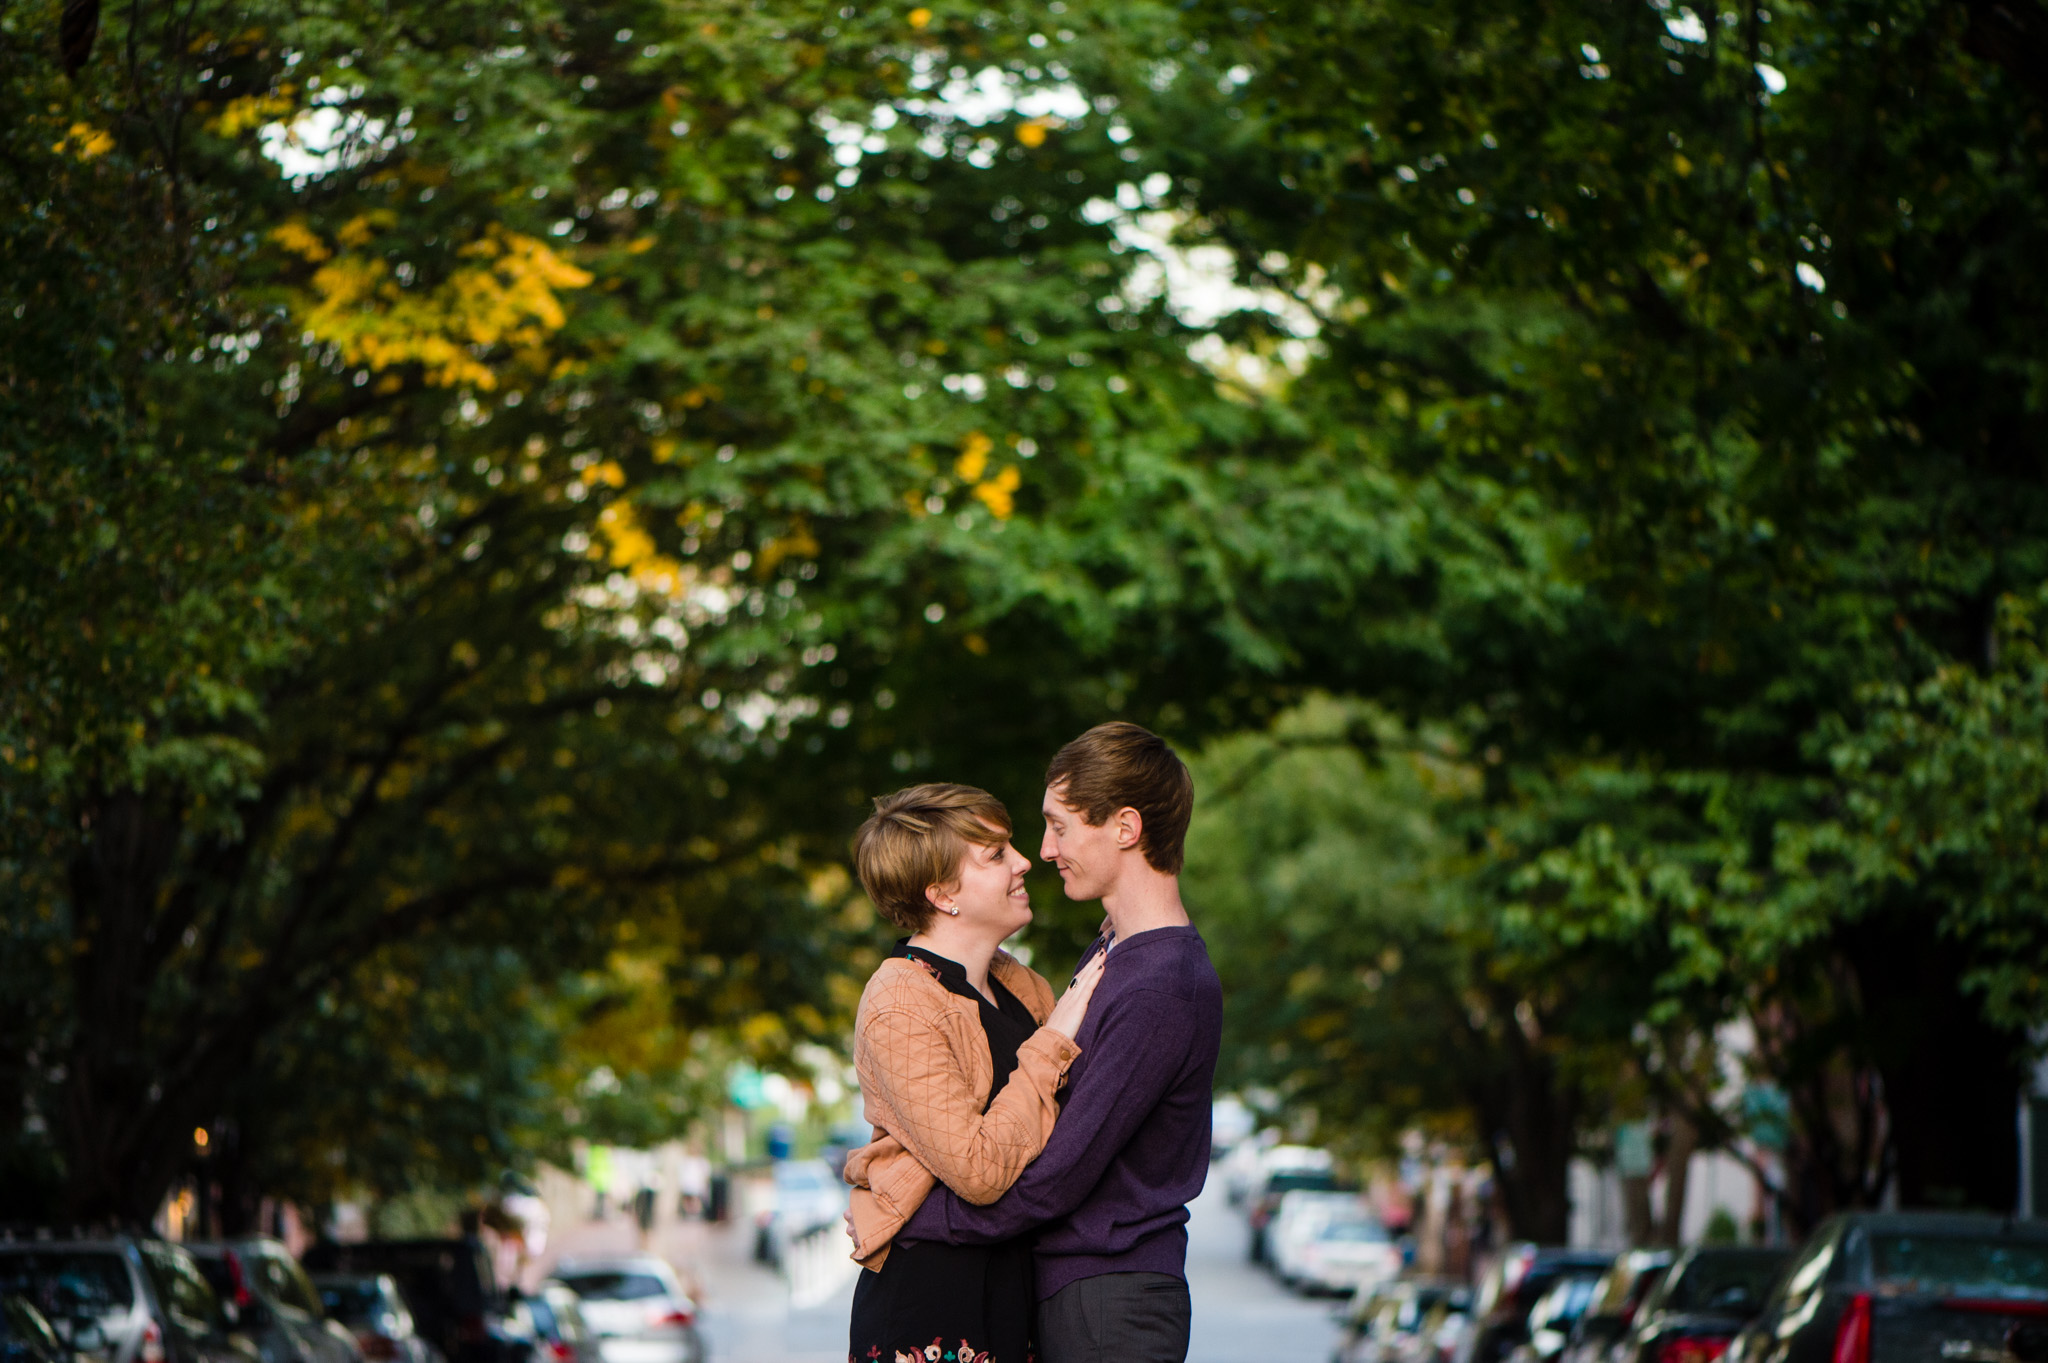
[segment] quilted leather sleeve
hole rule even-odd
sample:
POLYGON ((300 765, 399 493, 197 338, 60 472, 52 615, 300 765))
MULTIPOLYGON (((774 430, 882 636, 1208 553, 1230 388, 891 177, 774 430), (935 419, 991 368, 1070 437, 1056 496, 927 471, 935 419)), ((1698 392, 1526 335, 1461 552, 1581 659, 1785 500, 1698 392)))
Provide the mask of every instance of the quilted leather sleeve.
POLYGON ((855 1043, 855 1060, 863 1087, 892 1118, 888 1130, 925 1169, 967 1201, 980 1205, 995 1201, 1041 1151, 1059 1113, 1054 1094, 1080 1050, 1063 1036, 1042 1027, 1019 1048, 1017 1068, 986 1112, 958 1051, 953 1030, 924 1010, 887 1007, 864 1018, 855 1043))

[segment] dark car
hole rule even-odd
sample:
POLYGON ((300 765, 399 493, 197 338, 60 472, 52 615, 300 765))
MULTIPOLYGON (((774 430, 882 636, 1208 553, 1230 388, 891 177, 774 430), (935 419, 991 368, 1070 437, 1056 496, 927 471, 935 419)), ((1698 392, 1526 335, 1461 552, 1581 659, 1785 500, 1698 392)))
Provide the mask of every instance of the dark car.
POLYGON ((520 1297, 515 1305, 539 1346, 549 1356, 545 1363, 604 1363, 598 1339, 584 1319, 578 1294, 565 1284, 552 1280, 542 1284, 538 1292, 520 1297))
POLYGON ((288 1249, 277 1241, 254 1237, 228 1241, 195 1243, 187 1246, 217 1296, 232 1307, 238 1329, 252 1340, 263 1363, 363 1363, 363 1356, 349 1330, 328 1318, 324 1303, 288 1249))
POLYGON ((1614 1363, 1707 1363, 1719 1357, 1742 1327, 1757 1316, 1792 1252, 1786 1249, 1707 1246, 1688 1250, 1670 1269, 1659 1289, 1650 1295, 1614 1363))
POLYGON ((302 1258, 307 1270, 317 1273, 382 1273, 394 1278, 420 1334, 451 1363, 530 1363, 535 1343, 510 1319, 508 1303, 497 1287, 488 1254, 479 1240, 472 1238, 376 1240, 347 1244, 324 1242, 311 1247, 302 1258))
POLYGON ((1508 1245, 1481 1281, 1474 1305, 1475 1325, 1460 1351, 1457 1363, 1499 1363, 1528 1338, 1528 1321, 1535 1304, 1562 1279, 1598 1280, 1612 1266, 1615 1255, 1606 1252, 1542 1247, 1527 1243, 1508 1245))
POLYGON ((387 1274, 322 1274, 311 1279, 330 1318, 351 1331, 365 1359, 373 1363, 440 1363, 439 1353, 420 1336, 395 1280, 387 1274))
POLYGON ((1758 1316, 1737 1335, 1727 1354, 1729 1363, 1916 1363, 1920 1360, 1982 1361, 2036 1355, 2048 1306, 2048 1224, 1987 1215, 1910 1213, 1848 1213, 1825 1220, 1785 1269, 1758 1316))
POLYGON ((0 1363, 71 1363, 71 1353, 57 1337, 49 1323, 31 1302, 20 1296, 0 1296, 0 1363))
POLYGON ((1627 1334, 1647 1297, 1663 1279, 1675 1255, 1668 1249, 1643 1249, 1623 1253, 1596 1284, 1590 1302, 1573 1327, 1563 1355, 1564 1363, 1603 1363, 1610 1349, 1627 1334))
POLYGON ((123 1234, 79 1239, 0 1242, 0 1296, 18 1296, 36 1307, 65 1346, 105 1359, 105 1363, 249 1363, 254 1353, 245 1337, 231 1334, 216 1296, 184 1247, 150 1237, 123 1234))
POLYGON ((1447 1280, 1416 1278, 1390 1281, 1369 1292, 1361 1292, 1342 1314, 1343 1332, 1333 1354, 1333 1363, 1442 1363, 1445 1352, 1442 1342, 1453 1319, 1469 1311, 1472 1295, 1465 1285, 1447 1280))

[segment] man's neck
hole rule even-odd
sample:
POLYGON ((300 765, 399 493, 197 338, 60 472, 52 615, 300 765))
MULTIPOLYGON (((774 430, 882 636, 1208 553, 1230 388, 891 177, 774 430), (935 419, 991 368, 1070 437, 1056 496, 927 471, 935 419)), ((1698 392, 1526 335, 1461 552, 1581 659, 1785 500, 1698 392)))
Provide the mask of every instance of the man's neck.
POLYGON ((1180 897, 1177 877, 1156 871, 1148 864, 1141 862, 1125 871, 1101 901, 1115 940, 1123 941, 1140 933, 1160 928, 1189 926, 1191 922, 1180 897))

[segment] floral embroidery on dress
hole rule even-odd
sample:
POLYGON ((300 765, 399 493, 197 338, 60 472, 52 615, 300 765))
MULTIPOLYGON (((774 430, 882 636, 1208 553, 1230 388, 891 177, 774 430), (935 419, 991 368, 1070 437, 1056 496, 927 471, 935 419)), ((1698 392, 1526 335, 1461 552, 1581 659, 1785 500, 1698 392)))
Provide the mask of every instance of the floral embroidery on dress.
POLYGON ((995 1363, 993 1354, 986 1351, 978 1351, 965 1339, 960 1340, 957 1349, 948 1350, 941 1339, 935 1339, 921 1350, 909 1351, 897 1351, 893 1363, 995 1363))

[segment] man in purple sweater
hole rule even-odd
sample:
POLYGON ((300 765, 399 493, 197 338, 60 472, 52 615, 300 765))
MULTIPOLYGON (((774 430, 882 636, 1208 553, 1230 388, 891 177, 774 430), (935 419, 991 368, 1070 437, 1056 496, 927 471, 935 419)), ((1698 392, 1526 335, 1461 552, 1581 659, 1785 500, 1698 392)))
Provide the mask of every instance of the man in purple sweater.
POLYGON ((1221 990, 1203 943, 1184 910, 1177 885, 1194 791, 1186 767, 1161 739, 1136 725, 1118 722, 1095 727, 1059 751, 1048 769, 1042 858, 1058 866, 1070 898, 1102 901, 1108 921, 1081 963, 1104 950, 1110 959, 1077 1039, 1082 1054, 1071 1068, 1062 1113, 1042 1154, 1001 1199, 987 1206, 968 1205, 941 1185, 902 1229, 898 1239, 986 1245, 1036 1230, 1039 1357, 1049 1363, 1184 1363, 1192 1313, 1185 1276, 1187 1203, 1202 1190, 1209 1162, 1213 1073, 1221 1040, 1221 990))

